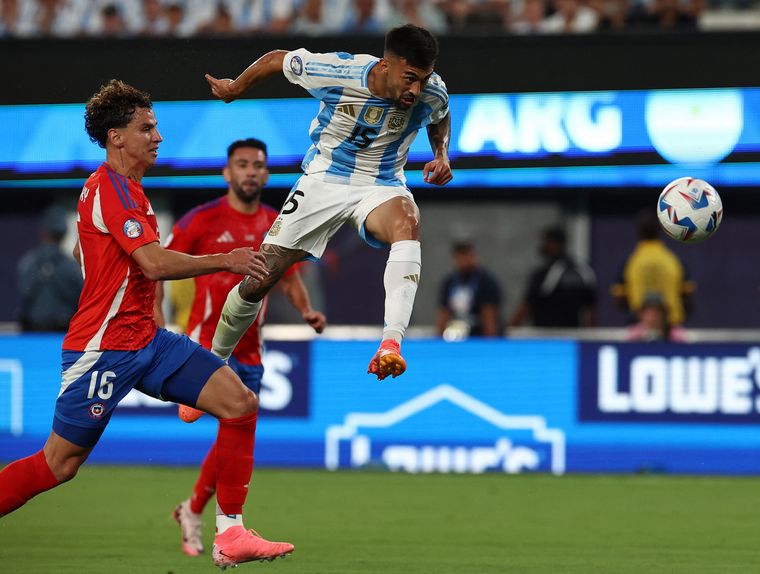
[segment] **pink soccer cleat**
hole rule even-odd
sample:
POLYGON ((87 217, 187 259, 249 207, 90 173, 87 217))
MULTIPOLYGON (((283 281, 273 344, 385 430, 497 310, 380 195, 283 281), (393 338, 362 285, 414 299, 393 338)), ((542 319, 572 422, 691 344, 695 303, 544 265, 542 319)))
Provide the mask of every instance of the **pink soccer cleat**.
POLYGON ((186 555, 196 557, 204 552, 201 534, 201 516, 190 511, 190 500, 185 500, 177 506, 173 513, 173 517, 180 527, 182 535, 182 550, 186 555))
POLYGON ((223 533, 216 536, 214 542, 212 554, 213 564, 224 570, 229 567, 234 567, 240 563, 255 561, 273 560, 278 557, 284 557, 295 549, 292 544, 284 542, 272 542, 264 539, 253 530, 247 530, 242 526, 232 526, 223 533))
POLYGON ((192 423, 199 419, 203 415, 205 414, 204 411, 188 406, 180 404, 179 406, 178 415, 181 420, 186 423, 192 423))
POLYGON ((380 381, 390 375, 394 378, 404 373, 407 367, 406 362, 400 354, 400 344, 392 339, 384 339, 378 350, 370 362, 367 373, 375 374, 380 381))

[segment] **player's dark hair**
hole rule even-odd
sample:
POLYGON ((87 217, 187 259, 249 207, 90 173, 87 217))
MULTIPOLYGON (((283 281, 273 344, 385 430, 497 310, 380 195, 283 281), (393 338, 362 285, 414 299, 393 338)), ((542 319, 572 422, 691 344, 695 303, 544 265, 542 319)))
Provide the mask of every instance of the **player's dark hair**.
POLYGON ((263 151, 264 155, 268 157, 267 145, 261 140, 254 138, 247 138, 245 139, 237 140, 228 146, 227 151, 227 158, 229 159, 237 149, 244 148, 254 148, 263 151))
POLYGON ((417 68, 426 69, 434 65, 439 53, 438 43, 435 37, 426 29, 410 24, 391 29, 385 36, 385 52, 404 58, 412 66, 417 68))
POLYGON ((105 148, 108 137, 108 130, 115 128, 122 128, 127 126, 131 120, 137 108, 152 109, 152 102, 149 94, 133 87, 120 80, 112 79, 90 98, 86 105, 85 118, 85 129, 91 141, 98 144, 101 148, 105 148))
POLYGON ((545 238, 563 247, 566 245, 567 238, 565 230, 559 226, 554 226, 548 228, 544 230, 543 234, 545 238))

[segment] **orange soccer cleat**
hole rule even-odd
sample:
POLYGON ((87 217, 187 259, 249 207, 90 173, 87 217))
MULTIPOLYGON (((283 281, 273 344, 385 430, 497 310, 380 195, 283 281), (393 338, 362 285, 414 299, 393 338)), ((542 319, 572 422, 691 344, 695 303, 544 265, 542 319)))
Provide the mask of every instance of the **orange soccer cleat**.
POLYGON ((223 533, 216 536, 214 542, 212 556, 214 565, 218 566, 223 570, 229 567, 235 567, 237 564, 257 560, 262 561, 266 560, 271 561, 278 557, 284 557, 295 549, 292 544, 284 542, 272 542, 264 539, 253 530, 247 530, 242 526, 232 526, 223 533))
POLYGON ((178 411, 178 415, 181 420, 186 423, 192 423, 199 419, 205 412, 201 410, 188 406, 180 404, 178 411))
POLYGON ((375 374, 380 381, 390 375, 394 378, 404 373, 407 367, 406 362, 400 354, 400 344, 392 339, 384 339, 378 350, 370 362, 367 373, 375 374))

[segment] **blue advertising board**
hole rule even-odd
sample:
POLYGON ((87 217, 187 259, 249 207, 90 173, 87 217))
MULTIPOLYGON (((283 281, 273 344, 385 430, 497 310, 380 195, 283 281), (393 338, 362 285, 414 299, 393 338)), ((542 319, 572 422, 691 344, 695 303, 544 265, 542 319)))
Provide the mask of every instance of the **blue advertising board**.
MULTIPOLYGON (((666 472, 708 474, 760 474, 758 418, 760 390, 757 372, 760 347, 741 345, 659 345, 578 343, 573 341, 472 341, 448 343, 434 339, 405 342, 409 370, 400 378, 379 382, 366 373, 366 364, 376 348, 376 341, 271 342, 265 363, 269 372, 261 396, 262 410, 257 431, 256 465, 329 468, 383 468, 413 472, 553 472, 666 472)), ((60 378, 59 353, 61 338, 54 336, 0 336, 0 461, 21 457, 39 449, 48 433, 60 378)), ((136 396, 121 404, 90 460, 94 462, 173 464, 198 464, 216 435, 216 421, 207 415, 190 426, 178 421, 174 406, 136 396)))
MULTIPOLYGON (((465 187, 619 186, 659 186, 684 174, 705 179, 717 186, 743 186, 760 184, 760 164, 755 160, 760 147, 760 88, 715 88, 703 89, 535 93, 457 94, 450 97, 452 128, 450 155, 457 165, 457 176, 450 185, 465 187)), ((157 102, 154 107, 164 139, 159 152, 160 175, 151 174, 143 180, 146 187, 224 187, 219 171, 225 161, 226 146, 235 139, 254 136, 268 142, 269 162, 274 171, 269 187, 290 187, 298 177, 300 160, 310 146, 309 127, 318 110, 318 102, 310 98, 282 99, 242 100, 229 105, 216 101, 157 102)), ((102 160, 102 150, 90 142, 83 128, 84 104, 0 105, 0 188, 39 186, 41 178, 48 187, 81 188, 81 180, 66 176, 77 169, 94 170, 102 160)), ((411 162, 428 161, 431 153, 424 134, 410 146, 411 162)), ((421 170, 411 170, 407 174, 412 187, 423 185, 421 170)))

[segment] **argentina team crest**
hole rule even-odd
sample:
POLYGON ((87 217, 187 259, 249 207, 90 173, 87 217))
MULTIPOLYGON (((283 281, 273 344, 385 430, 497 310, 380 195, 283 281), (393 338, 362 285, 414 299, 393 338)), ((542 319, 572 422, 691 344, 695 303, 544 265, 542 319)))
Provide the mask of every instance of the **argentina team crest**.
POLYGON ((401 112, 394 112, 389 116, 388 125, 388 131, 391 133, 396 133, 402 130, 406 122, 406 114, 401 112))
POLYGON ((141 236, 143 232, 143 228, 139 221, 132 219, 128 219, 123 225, 123 232, 125 236, 131 239, 137 238, 141 236))
POLYGON ((366 110, 364 114, 364 120, 367 124, 374 125, 380 122, 383 116, 384 111, 383 108, 376 106, 369 106, 366 110))

